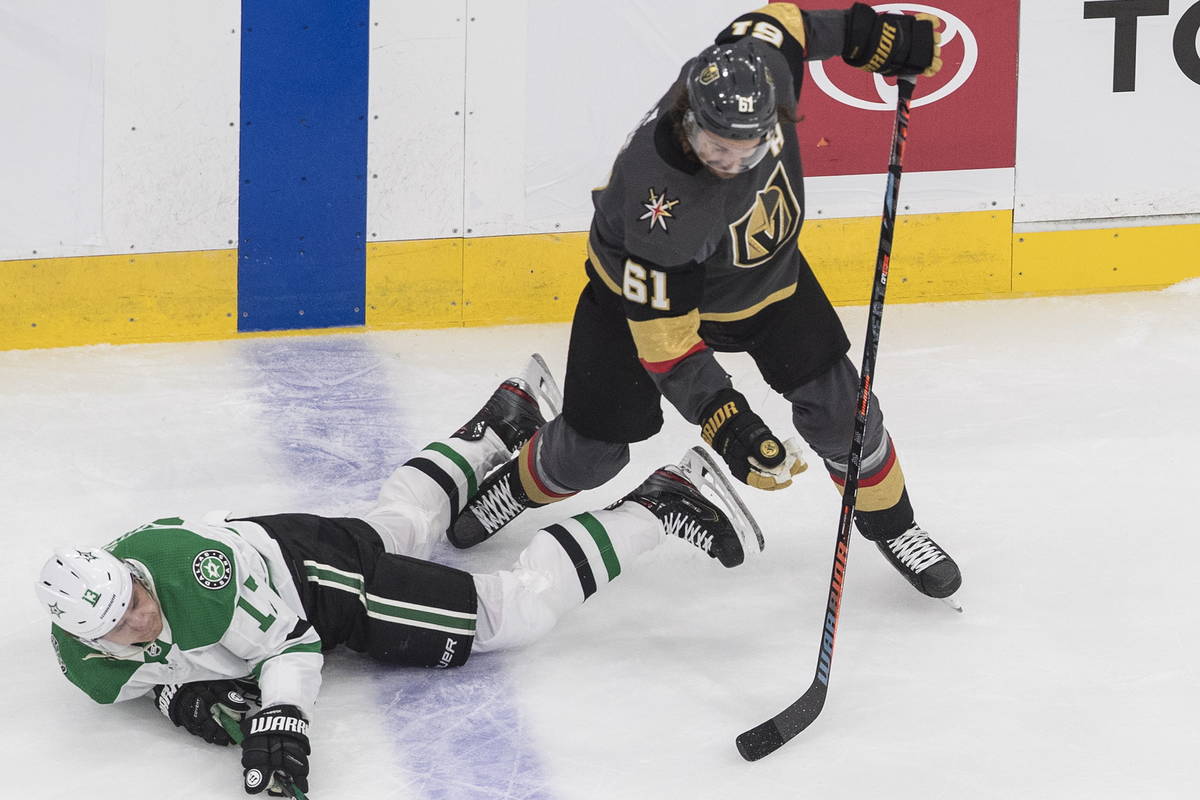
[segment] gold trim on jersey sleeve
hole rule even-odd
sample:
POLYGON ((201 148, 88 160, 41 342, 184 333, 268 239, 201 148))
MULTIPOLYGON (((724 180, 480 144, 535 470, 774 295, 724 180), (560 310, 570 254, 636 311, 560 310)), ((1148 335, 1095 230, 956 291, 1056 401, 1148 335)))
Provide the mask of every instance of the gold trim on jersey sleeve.
POLYGON ((639 358, 648 363, 655 364, 674 361, 687 354, 701 341, 698 330, 700 321, 698 311, 694 309, 683 316, 663 317, 642 321, 628 320, 639 358))
POLYGON ((801 46, 806 48, 806 34, 801 10, 796 6, 789 3, 774 3, 757 9, 750 13, 762 14, 774 19, 782 25, 785 32, 798 42, 801 46))
POLYGON ((772 293, 761 301, 745 309, 731 312, 701 312, 699 316, 700 320, 712 322, 729 322, 744 319, 752 316, 771 304, 787 298, 793 295, 797 285, 793 283, 772 293))
POLYGON ((622 290, 608 273, 603 262, 594 250, 589 236, 587 244, 587 254, 594 267, 596 272, 607 287, 617 295, 623 296, 622 290))

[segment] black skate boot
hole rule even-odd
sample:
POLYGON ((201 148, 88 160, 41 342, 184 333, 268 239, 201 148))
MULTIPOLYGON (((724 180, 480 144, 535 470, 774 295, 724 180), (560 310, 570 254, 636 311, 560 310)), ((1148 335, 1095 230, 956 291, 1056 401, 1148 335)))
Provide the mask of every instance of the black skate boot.
POLYGON ((519 474, 518 455, 494 471, 485 479, 476 495, 469 502, 447 531, 447 539, 457 548, 470 548, 490 538, 527 508, 543 505, 530 500, 521 483, 519 474))
POLYGON ((732 501, 727 493, 735 492, 732 486, 719 470, 715 474, 720 483, 714 484, 708 471, 716 468, 710 459, 703 459, 693 451, 688 451, 680 465, 667 465, 655 471, 637 488, 614 506, 624 502, 636 502, 650 510, 662 523, 666 534, 677 536, 694 545, 726 567, 735 567, 744 562, 743 542, 748 531, 758 534, 757 528, 734 493, 732 501), (704 496, 697 487, 701 482, 711 486, 729 507, 728 511, 704 496))
POLYGON ((905 532, 890 540, 874 542, 884 556, 918 591, 932 598, 949 599, 961 586, 961 574, 956 562, 914 521, 905 532))
MULTIPOLYGON (((539 401, 554 415, 561 413, 562 399, 561 391, 541 356, 535 353, 530 358, 520 376, 508 379, 497 388, 483 408, 452 437, 476 441, 490 428, 495 431, 510 452, 518 451, 545 423, 539 401)), ((513 458, 489 474, 447 531, 447 538, 455 547, 466 548, 474 546, 491 537, 527 507, 541 505, 530 500, 520 483, 517 458, 513 458)))
POLYGON ((520 376, 511 378, 500 384, 480 411, 469 421, 453 434, 452 438, 474 441, 481 439, 487 429, 494 430, 510 452, 515 451, 529 439, 545 422, 538 400, 545 400, 553 413, 557 413, 561 403, 558 388, 540 355, 534 353, 520 376))

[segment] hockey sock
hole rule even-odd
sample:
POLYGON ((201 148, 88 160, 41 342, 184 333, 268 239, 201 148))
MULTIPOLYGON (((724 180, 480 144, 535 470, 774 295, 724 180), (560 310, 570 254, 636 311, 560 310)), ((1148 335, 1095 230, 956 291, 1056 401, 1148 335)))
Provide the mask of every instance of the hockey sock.
MULTIPOLYGON (((579 604, 620 575, 624 565, 631 563, 639 555, 658 545, 663 539, 657 518, 645 508, 636 504, 625 504, 618 508, 586 512, 550 526, 539 532, 535 539, 553 539, 566 561, 561 558, 555 560, 554 585, 561 588, 556 605, 564 611, 579 604)), ((520 563, 525 564, 525 552, 520 563)), ((527 552, 534 550, 532 543, 527 552)))
POLYGON ((540 432, 535 434, 517 453, 518 469, 518 477, 528 499, 536 506, 549 504, 573 496, 577 491, 557 484, 546 475, 540 459, 540 445, 541 441, 540 432))
POLYGON ((380 532, 388 552, 427 558, 437 536, 443 533, 475 494, 487 473, 505 462, 510 454, 494 432, 489 431, 477 441, 454 439, 434 442, 393 472, 381 489, 375 508, 364 517, 380 532))
POLYGON ((892 539, 908 530, 914 524, 914 512, 905 488, 898 502, 890 508, 872 511, 855 510, 855 525, 866 539, 878 542, 892 539))
POLYGON ((535 640, 550 630, 562 615, 582 604, 586 599, 620 575, 637 557, 664 541, 660 525, 652 513, 637 504, 627 504, 619 508, 582 513, 539 531, 523 551, 512 570, 475 576, 480 602, 475 645, 475 651, 486 651, 519 646, 535 640))
MULTIPOLYGON (((894 508, 900 501, 905 489, 904 475, 890 436, 885 435, 877 448, 863 458, 858 485, 856 509, 861 512, 874 512, 894 508)), ((827 461, 826 465, 832 479, 839 492, 845 487, 845 465, 827 461)))

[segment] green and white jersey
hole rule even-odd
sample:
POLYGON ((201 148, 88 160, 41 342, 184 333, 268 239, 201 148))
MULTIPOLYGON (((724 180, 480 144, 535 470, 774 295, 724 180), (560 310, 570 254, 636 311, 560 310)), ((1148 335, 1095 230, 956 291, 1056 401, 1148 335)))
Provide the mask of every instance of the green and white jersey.
POLYGON ((296 705, 310 717, 321 684, 321 639, 310 625, 277 543, 253 522, 226 522, 224 513, 213 512, 200 519, 163 518, 142 526, 105 546, 141 578, 160 606, 164 627, 157 640, 143 645, 121 646, 102 640, 84 641, 52 625, 52 640, 62 670, 69 680, 99 703, 114 703, 149 693, 155 685, 251 677, 261 686, 263 707, 283 703, 296 705))

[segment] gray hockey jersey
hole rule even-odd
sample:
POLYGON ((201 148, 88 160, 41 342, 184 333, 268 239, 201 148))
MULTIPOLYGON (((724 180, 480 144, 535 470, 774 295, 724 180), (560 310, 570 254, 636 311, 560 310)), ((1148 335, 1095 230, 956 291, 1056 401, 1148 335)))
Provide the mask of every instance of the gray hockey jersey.
MULTIPOLYGON (((673 109, 690 67, 688 62, 671 88, 635 129, 616 158, 607 184, 593 191, 594 215, 588 242, 589 278, 621 298, 641 362, 663 393, 689 421, 698 421, 705 400, 730 383, 710 352, 707 331, 751 318, 769 306, 800 291, 823 293, 798 250, 797 241, 804 215, 802 172, 794 124, 781 120, 770 137, 770 151, 755 168, 727 180, 715 176, 682 149, 678 139, 679 112, 673 109)), ((723 44, 750 35, 760 40, 781 103, 798 100, 805 60, 824 59, 841 52, 845 26, 843 10, 808 12, 780 2, 737 17, 715 40, 723 44)))

